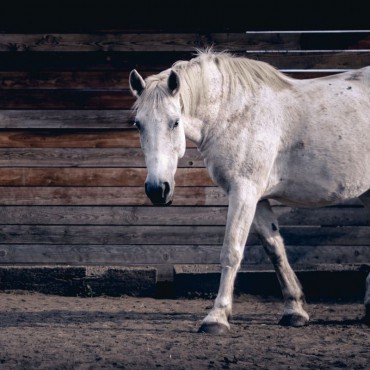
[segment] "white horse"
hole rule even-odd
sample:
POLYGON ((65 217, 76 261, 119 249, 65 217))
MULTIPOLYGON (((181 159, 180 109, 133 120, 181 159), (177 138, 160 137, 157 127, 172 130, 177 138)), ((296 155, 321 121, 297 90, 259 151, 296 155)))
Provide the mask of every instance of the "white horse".
MULTIPOLYGON (((199 331, 215 334, 227 333, 230 329, 229 318, 231 314, 234 281, 241 261, 252 222, 275 269, 281 286, 285 304, 281 325, 300 326, 307 324, 309 317, 303 307, 304 297, 300 284, 287 259, 283 241, 279 233, 277 220, 272 211, 268 199, 274 199, 285 204, 297 207, 318 207, 357 197, 370 209, 370 67, 323 78, 300 80, 287 77, 268 64, 222 53, 206 51, 189 61, 177 61, 171 68, 144 80, 135 69, 129 74, 131 92, 137 97, 134 107, 136 114, 135 124, 139 131, 148 171, 145 187, 146 193, 154 204, 170 204, 174 191, 174 180, 178 159, 185 154, 185 137, 194 142, 202 154, 210 176, 227 193, 229 204, 226 229, 221 255, 222 272, 218 294, 212 309, 203 321, 199 331)), ((366 312, 370 315, 370 277, 369 273, 365 298, 366 312)))

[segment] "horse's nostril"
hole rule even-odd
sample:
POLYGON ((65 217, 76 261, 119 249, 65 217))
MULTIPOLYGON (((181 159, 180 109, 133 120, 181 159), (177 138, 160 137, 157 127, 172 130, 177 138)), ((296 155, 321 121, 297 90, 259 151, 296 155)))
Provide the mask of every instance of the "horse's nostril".
POLYGON ((163 198, 166 198, 170 191, 170 186, 168 182, 164 182, 162 186, 163 190, 163 198))
POLYGON ((146 181, 144 185, 145 189, 145 192, 148 196, 149 190, 149 185, 146 181))

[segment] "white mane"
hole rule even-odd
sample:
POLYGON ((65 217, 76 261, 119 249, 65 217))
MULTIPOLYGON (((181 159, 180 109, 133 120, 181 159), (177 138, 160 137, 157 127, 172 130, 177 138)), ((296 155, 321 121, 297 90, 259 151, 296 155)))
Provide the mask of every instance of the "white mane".
MULTIPOLYGON (((253 60, 241 57, 236 57, 224 52, 215 52, 208 50, 206 51, 199 51, 197 57, 187 61, 179 61, 173 64, 172 69, 177 72, 180 78, 180 88, 179 92, 182 109, 185 114, 194 114, 197 106, 203 102, 207 95, 207 88, 206 71, 209 67, 211 63, 217 67, 222 77, 222 83, 228 85, 228 94, 224 98, 226 101, 234 96, 238 84, 244 88, 254 92, 261 84, 266 84, 272 88, 277 89, 281 89, 290 86, 289 78, 267 63, 253 60)), ((146 79, 146 87, 143 93, 133 106, 137 109, 141 105, 147 103, 156 104, 160 104, 164 98, 170 96, 167 86, 167 81, 171 68, 156 75, 151 76, 146 79)))

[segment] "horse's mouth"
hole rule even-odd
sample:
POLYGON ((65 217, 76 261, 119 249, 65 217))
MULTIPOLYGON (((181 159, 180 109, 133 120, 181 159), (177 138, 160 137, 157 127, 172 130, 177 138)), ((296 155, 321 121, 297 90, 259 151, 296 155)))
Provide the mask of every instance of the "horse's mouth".
POLYGON ((173 205, 172 204, 172 200, 168 200, 170 201, 162 203, 153 202, 153 206, 161 207, 165 207, 173 205))

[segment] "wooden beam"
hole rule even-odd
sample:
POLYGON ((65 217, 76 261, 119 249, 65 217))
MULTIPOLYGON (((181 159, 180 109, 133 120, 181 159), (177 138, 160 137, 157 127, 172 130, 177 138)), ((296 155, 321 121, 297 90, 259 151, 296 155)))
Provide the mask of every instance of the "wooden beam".
POLYGON ((0 224, 36 225, 40 224, 47 225, 122 225, 120 226, 134 225, 225 225, 227 209, 225 206, 221 207, 204 207, 178 206, 164 207, 142 206, 135 207, 129 206, 0 206, 0 224))
MULTIPOLYGON (((59 186, 77 187, 90 186, 104 187, 117 186, 143 186, 147 175, 147 168, 0 168, 0 186, 46 186, 50 187, 59 186)), ((177 186, 213 186, 215 185, 209 176, 206 168, 179 168, 176 173, 175 180, 177 186)))
MULTIPOLYGON (((74 167, 79 168, 88 167, 92 168, 113 167, 117 168, 136 167, 146 167, 144 158, 144 154, 141 148, 0 148, 0 167, 27 167, 31 168, 44 167, 74 167)), ((200 168, 204 167, 204 162, 200 153, 196 148, 187 148, 184 157, 179 159, 178 166, 180 168, 190 167, 191 168, 200 168)))
POLYGON ((131 110, 37 110, 33 109, 31 110, 0 110, 0 128, 3 129, 82 129, 126 129, 131 128, 134 121, 135 113, 131 110))
MULTIPOLYGON (((135 129, 125 130, 65 130, 12 130, 0 131, 0 148, 140 148, 139 132, 135 129)), ((195 145, 189 141, 185 144, 190 148, 195 148, 195 145)))
POLYGON ((88 109, 130 109, 135 101, 131 93, 127 90, 41 90, 0 90, 0 105, 2 109, 88 109))
POLYGON ((194 49, 213 45, 216 50, 224 50, 241 51, 247 49, 285 49, 292 50, 304 49, 307 44, 312 49, 328 49, 338 48, 342 49, 353 48, 360 46, 364 48, 370 45, 366 41, 370 36, 370 31, 366 30, 362 32, 345 31, 337 32, 312 32, 308 33, 300 32, 256 32, 192 33, 131 33, 127 32, 78 34, 66 33, 35 34, 5 33, 0 34, 0 51, 21 52, 95 52, 100 51, 109 52, 113 51, 126 52, 149 51, 194 51, 194 49))
MULTIPOLYGON (((13 264, 48 264, 52 263, 75 264, 91 264, 112 265, 123 264, 148 264, 152 266, 158 264, 215 264, 219 266, 221 246, 217 245, 127 245, 123 244, 117 245, 98 245, 88 244, 82 245, 28 244, 13 244, 9 245, 0 245, 0 263, 13 264)), ((297 264, 306 265, 349 263, 367 263, 370 258, 370 246, 303 246, 287 246, 287 254, 293 265, 297 264)), ((265 264, 273 268, 261 246, 256 244, 246 249, 243 265, 250 269, 253 264, 265 264)))
MULTIPOLYGON (((146 196, 143 187, 41 187, 0 187, 0 205, 93 205, 151 205, 150 201, 146 196)), ((216 187, 177 187, 174 194, 173 205, 212 205, 216 206, 223 205, 227 205, 227 198, 220 188, 216 187)))
POLYGON ((37 130, 33 131, 21 130, 9 130, 0 132, 0 148, 118 148, 122 147, 129 148, 140 148, 139 134, 136 129, 128 131, 122 130, 108 130, 104 131, 100 130, 75 130, 71 131, 65 130, 37 130))
MULTIPOLYGON (((0 224, 51 225, 140 225, 206 225, 213 226, 226 224, 227 206, 178 206, 164 207, 142 206, 23 206, 0 206, 0 224)), ((345 206, 337 206, 314 209, 301 209, 279 206, 273 207, 281 226, 330 226, 334 227, 347 226, 370 226, 370 212, 363 207, 345 206)))
POLYGON ((0 88, 3 90, 24 90, 47 89, 53 90, 58 89, 129 89, 128 79, 129 75, 128 71, 74 71, 15 71, 0 71, 0 88))
MULTIPOLYGON (((0 244, 109 244, 203 244, 222 244, 225 231, 225 226, 201 226, 197 225, 187 226, 166 226, 162 225, 150 226, 106 226, 96 225, 92 226, 58 225, 1 225, 0 230, 0 244)), ((370 227, 366 226, 347 227, 298 227, 282 226, 280 230, 286 245, 318 245, 362 246, 367 244, 370 238, 370 227)), ((248 238, 247 245, 259 245, 260 241, 255 233, 251 233, 248 238)))

